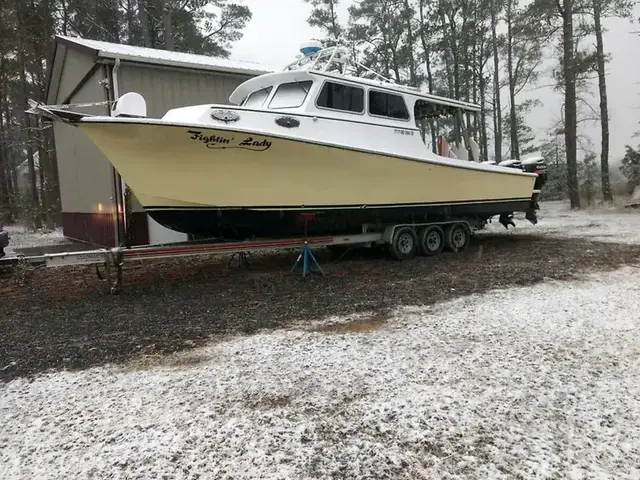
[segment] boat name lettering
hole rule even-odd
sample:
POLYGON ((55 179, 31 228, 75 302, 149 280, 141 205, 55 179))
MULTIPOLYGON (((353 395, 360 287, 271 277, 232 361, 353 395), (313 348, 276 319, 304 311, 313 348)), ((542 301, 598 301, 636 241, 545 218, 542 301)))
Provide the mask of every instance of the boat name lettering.
POLYGON ((234 138, 229 139, 221 136, 213 135, 209 136, 205 135, 201 131, 189 130, 187 133, 191 135, 190 139, 201 142, 211 149, 222 148, 240 148, 258 151, 264 151, 268 149, 272 146, 272 142, 266 139, 259 139, 251 136, 245 137, 238 145, 230 145, 234 138))
POLYGON ((413 136, 414 135, 414 131, 410 130, 398 129, 394 129, 394 132, 398 134, 413 136))
POLYGON ((216 148, 217 145, 222 144, 229 144, 230 140, 223 137, 218 136, 214 135, 208 136, 202 135, 202 132, 198 131, 189 130, 188 133, 192 134, 191 139, 194 140, 198 140, 205 144, 209 148, 216 148))
POLYGON ((256 140, 252 137, 248 137, 240 143, 240 147, 254 147, 259 148, 262 150, 266 150, 270 148, 273 142, 264 139, 260 141, 256 140))

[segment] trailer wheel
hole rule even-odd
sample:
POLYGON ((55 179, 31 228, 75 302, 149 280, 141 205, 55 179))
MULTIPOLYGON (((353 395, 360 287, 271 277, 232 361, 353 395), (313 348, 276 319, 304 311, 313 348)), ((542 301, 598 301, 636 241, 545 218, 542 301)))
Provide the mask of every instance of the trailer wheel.
POLYGON ((419 245, 421 254, 427 256, 434 256, 438 254, 443 250, 445 243, 445 237, 442 228, 436 225, 432 225, 421 230, 419 236, 419 245))
POLYGON ((463 223, 457 223, 446 228, 445 233, 445 242, 448 249, 454 252, 461 252, 470 244, 470 229, 463 223))
POLYGON ((418 248, 418 240, 416 232, 410 227, 401 227, 396 230, 389 246, 389 251, 392 257, 398 260, 405 260, 413 257, 416 255, 418 248))

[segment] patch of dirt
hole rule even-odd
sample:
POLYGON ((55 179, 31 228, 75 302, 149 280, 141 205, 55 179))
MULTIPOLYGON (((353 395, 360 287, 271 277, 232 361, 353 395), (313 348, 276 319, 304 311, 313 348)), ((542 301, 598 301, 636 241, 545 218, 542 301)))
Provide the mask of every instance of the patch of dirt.
POLYGON ((125 369, 131 371, 151 370, 158 367, 181 368, 187 368, 201 364, 211 360, 212 356, 196 351, 192 352, 188 351, 186 352, 178 352, 167 356, 158 354, 149 356, 142 356, 134 359, 125 365, 125 369))
POLYGON ((243 398, 243 403, 252 408, 258 410, 268 410, 287 407, 291 404, 291 398, 287 395, 271 394, 267 393, 256 396, 247 397, 243 398))
MULTIPOLYGON (((123 292, 118 296, 105 295, 92 267, 42 269, 24 274, 24 285, 19 285, 12 277, 0 279, 0 382, 37 374, 53 369, 83 369, 108 363, 123 364, 141 358, 187 351, 228 335, 247 335, 265 329, 285 328, 334 316, 348 316, 371 311, 380 312, 402 305, 428 305, 455 297, 500 288, 532 284, 547 279, 569 279, 589 272, 610 270, 640 262, 640 246, 595 242, 582 239, 545 237, 522 234, 508 235, 485 234, 475 237, 472 246, 461 254, 445 253, 433 258, 420 257, 406 262, 393 261, 377 249, 354 250, 338 261, 322 249, 315 253, 326 275, 304 277, 290 271, 298 255, 296 251, 251 255, 251 268, 228 267, 229 256, 196 257, 150 262, 125 262, 123 292)), ((360 331, 384 325, 357 325, 336 328, 335 332, 360 331)))
POLYGON ((364 333, 379 330, 383 328, 388 324, 389 316, 383 313, 380 313, 362 318, 351 319, 347 318, 345 322, 325 324, 311 330, 313 331, 323 333, 364 333))

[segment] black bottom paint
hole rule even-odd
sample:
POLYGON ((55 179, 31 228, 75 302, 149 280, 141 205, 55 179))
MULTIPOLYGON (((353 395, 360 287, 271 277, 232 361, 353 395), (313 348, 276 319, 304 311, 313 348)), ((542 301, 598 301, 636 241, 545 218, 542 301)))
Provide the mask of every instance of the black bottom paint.
POLYGON ((497 215, 519 211, 526 211, 531 205, 531 200, 516 200, 497 203, 485 203, 443 206, 421 206, 382 208, 340 209, 270 210, 235 209, 184 209, 160 208, 147 211, 156 222, 170 229, 189 234, 197 238, 215 238, 227 240, 247 240, 253 238, 282 238, 302 236, 306 232, 309 236, 353 234, 362 233, 362 224, 383 225, 403 223, 419 223, 443 221, 465 217, 470 220, 484 220, 497 215))

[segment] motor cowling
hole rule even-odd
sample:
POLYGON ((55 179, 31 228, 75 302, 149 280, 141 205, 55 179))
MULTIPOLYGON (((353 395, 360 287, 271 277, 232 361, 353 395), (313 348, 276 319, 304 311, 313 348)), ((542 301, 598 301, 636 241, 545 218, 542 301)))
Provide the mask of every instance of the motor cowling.
POLYGON ((546 182, 548 173, 547 170, 547 165, 545 159, 542 157, 533 157, 522 161, 523 171, 530 173, 534 173, 538 175, 538 177, 535 182, 534 189, 541 190, 546 182))

